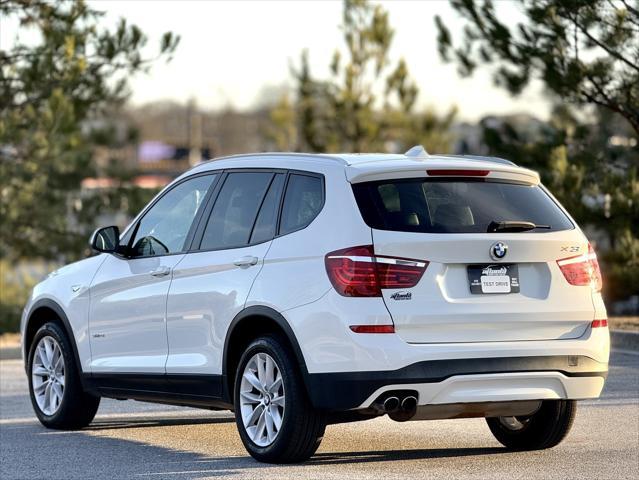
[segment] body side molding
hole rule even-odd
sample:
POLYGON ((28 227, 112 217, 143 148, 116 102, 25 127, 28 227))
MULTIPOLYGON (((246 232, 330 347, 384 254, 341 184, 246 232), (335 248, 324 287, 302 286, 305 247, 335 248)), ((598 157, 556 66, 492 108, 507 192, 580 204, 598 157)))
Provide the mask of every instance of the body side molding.
POLYGON ((221 399, 222 383, 222 376, 211 374, 174 374, 152 373, 106 373, 102 372, 84 376, 89 391, 96 395, 119 399, 132 399, 149 402, 209 409, 232 409, 232 405, 226 403, 221 399))

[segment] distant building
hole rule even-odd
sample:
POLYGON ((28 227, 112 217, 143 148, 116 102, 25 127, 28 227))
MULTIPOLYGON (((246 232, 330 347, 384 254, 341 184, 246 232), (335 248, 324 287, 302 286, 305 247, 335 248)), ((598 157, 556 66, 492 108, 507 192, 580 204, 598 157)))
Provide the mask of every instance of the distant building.
MULTIPOLYGON (((115 139, 112 146, 95 148, 94 159, 99 178, 87 178, 83 183, 84 189, 108 188, 113 186, 116 180, 107 177, 110 168, 117 167, 134 173, 130 183, 145 188, 161 188, 177 176, 199 162, 216 157, 267 150, 263 134, 270 118, 267 108, 249 112, 239 112, 229 109, 219 112, 199 110, 193 101, 185 105, 172 102, 157 102, 139 107, 129 108, 110 119, 109 127, 115 139)), ((94 122, 91 127, 106 127, 106 122, 94 122)))

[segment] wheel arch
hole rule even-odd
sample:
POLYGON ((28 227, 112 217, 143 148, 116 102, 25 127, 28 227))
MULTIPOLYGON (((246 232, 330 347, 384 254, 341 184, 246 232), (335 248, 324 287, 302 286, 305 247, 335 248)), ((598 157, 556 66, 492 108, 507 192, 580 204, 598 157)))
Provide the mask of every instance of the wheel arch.
POLYGON ((233 385, 235 374, 243 349, 249 342, 261 334, 270 333, 279 333, 285 337, 295 356, 302 376, 306 391, 310 394, 309 389, 308 372, 302 351, 292 329, 285 318, 278 312, 270 307, 262 306, 252 306, 246 308, 236 315, 228 328, 224 344, 222 368, 223 376, 223 400, 233 405, 233 385))
POLYGON ((25 337, 23 342, 25 371, 28 367, 28 357, 33 339, 40 327, 49 321, 56 319, 65 332, 72 347, 74 359, 81 379, 85 376, 82 375, 82 364, 81 364, 74 334, 67 316, 61 306, 53 300, 44 298, 37 301, 32 305, 28 314, 24 330, 25 337))

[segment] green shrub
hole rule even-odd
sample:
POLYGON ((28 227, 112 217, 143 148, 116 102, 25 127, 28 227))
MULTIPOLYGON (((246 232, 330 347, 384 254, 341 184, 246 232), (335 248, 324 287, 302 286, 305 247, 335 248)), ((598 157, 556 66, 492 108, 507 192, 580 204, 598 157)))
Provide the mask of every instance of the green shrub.
POLYGON ((46 274, 54 269, 56 265, 52 263, 40 262, 20 262, 16 264, 12 264, 5 260, 0 260, 0 334, 19 331, 21 314, 24 306, 27 301, 32 289, 46 274))

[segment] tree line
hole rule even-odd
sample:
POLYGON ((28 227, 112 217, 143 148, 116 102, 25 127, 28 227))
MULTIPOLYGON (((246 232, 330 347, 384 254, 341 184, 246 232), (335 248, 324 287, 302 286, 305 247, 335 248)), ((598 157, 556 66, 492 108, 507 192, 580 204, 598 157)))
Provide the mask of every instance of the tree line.
MULTIPOLYGON (((498 127, 487 122, 480 125, 482 141, 488 152, 540 171, 543 180, 580 223, 608 233, 612 246, 602 259, 609 300, 639 293, 639 11, 639 2, 628 0, 518 0, 515 4, 522 21, 500 18, 499 5, 489 0, 449 0, 465 26, 453 32, 439 16, 433 19, 438 32, 437 48, 443 61, 456 63, 460 75, 471 76, 479 69, 489 69, 496 85, 517 96, 534 80, 542 83, 554 106, 551 117, 534 136, 506 122, 498 127)), ((16 18, 22 28, 37 32, 38 41, 0 47, 0 257, 6 269, 13 262, 25 259, 68 261, 85 255, 86 238, 99 213, 121 211, 133 214, 148 200, 149 193, 131 186, 129 181, 135 173, 115 164, 100 173, 92 159, 95 148, 113 141, 100 132, 99 123, 127 102, 130 76, 146 71, 156 61, 170 61, 180 41, 171 31, 164 34, 154 56, 142 54, 148 40, 142 29, 123 20, 109 29, 100 22, 103 13, 81 1, 52 3, 44 0, 0 0, 0 16, 16 18), (115 178, 117 187, 87 195, 80 188, 83 179, 99 174, 115 178)), ((418 143, 431 152, 446 153, 455 139, 451 128, 458 120, 455 106, 442 113, 419 106, 420 89, 404 58, 395 59, 391 51, 394 33, 389 16, 383 5, 362 0, 344 0, 341 22, 342 46, 335 49, 328 78, 317 78, 310 69, 310 52, 300 52, 300 59, 291 69, 294 90, 280 99, 271 111, 267 137, 280 150, 318 152, 403 151, 418 143)))

